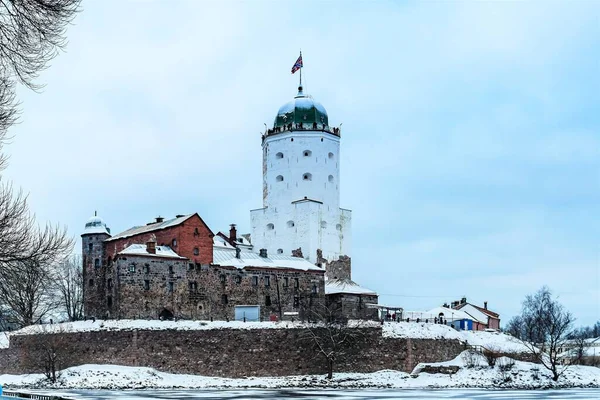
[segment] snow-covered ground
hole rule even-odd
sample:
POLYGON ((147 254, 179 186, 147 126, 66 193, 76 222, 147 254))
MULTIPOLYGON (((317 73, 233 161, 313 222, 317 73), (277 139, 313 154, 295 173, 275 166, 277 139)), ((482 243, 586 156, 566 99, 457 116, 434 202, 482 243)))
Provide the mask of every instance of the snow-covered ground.
POLYGON ((383 337, 394 338, 435 339, 460 340, 474 346, 482 346, 489 349, 507 353, 518 353, 527 352, 527 348, 518 340, 509 335, 499 332, 473 331, 458 331, 449 326, 429 323, 403 322, 392 322, 384 324, 382 333, 383 337))
POLYGON ((570 366, 558 382, 552 382, 550 373, 541 366, 531 363, 515 361, 512 367, 503 371, 499 365, 504 365, 500 359, 495 367, 481 366, 469 368, 465 367, 465 356, 461 355, 454 360, 433 365, 458 366, 459 370, 453 375, 418 372, 425 366, 420 364, 412 374, 397 371, 385 370, 373 373, 335 373, 333 380, 328 380, 323 376, 290 376, 284 377, 231 379, 190 375, 178 375, 159 372, 151 368, 129 367, 109 365, 86 365, 69 368, 63 371, 59 383, 52 385, 40 382, 44 379, 43 375, 0 375, 0 383, 6 387, 54 388, 129 389, 159 388, 180 389, 230 388, 234 389, 255 388, 331 388, 335 387, 346 388, 512 388, 589 387, 600 388, 600 369, 595 367, 570 366))

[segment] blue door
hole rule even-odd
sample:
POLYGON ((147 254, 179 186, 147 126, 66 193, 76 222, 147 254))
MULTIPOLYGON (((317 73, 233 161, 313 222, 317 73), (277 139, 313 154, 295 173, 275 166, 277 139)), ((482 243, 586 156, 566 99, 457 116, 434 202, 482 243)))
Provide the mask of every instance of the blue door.
POLYGON ((235 306, 235 321, 243 321, 245 316, 245 321, 259 321, 260 315, 260 306, 256 305, 245 305, 241 306, 235 306))

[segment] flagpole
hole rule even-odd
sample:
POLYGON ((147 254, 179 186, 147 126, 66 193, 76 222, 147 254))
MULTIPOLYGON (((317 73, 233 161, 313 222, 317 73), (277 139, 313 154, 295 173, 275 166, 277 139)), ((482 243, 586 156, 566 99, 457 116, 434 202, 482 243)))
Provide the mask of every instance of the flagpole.
MULTIPOLYGON (((302 87, 302 67, 300 67, 300 85, 298 86, 302 87)), ((300 59, 302 56, 301 50, 300 49, 300 59)))

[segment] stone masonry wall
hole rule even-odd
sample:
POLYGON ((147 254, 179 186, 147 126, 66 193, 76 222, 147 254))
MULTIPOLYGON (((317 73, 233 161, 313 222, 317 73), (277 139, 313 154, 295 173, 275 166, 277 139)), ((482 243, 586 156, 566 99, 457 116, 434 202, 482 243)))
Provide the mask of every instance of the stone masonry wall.
MULTIPOLYGON (((260 376, 278 376, 326 373, 326 363, 315 355, 312 343, 301 339, 302 329, 254 329, 250 330, 230 329, 188 331, 109 331, 74 333, 55 335, 11 336, 9 349, 0 350, 0 374, 10 373, 15 374, 40 372, 41 364, 37 361, 40 348, 50 342, 57 346, 62 368, 85 364, 108 364, 152 367, 164 372, 227 377, 260 376)), ((431 362, 449 360, 457 356, 464 348, 458 341, 414 339, 395 339, 383 338, 379 328, 365 328, 363 338, 353 346, 350 354, 336 362, 335 372, 372 372, 384 369, 391 369, 409 372, 420 362, 431 362)))
POLYGON ((147 318, 156 319, 165 308, 177 318, 209 320, 211 318, 218 320, 234 320, 235 305, 259 305, 262 319, 268 320, 271 314, 279 315, 279 303, 281 303, 281 312, 301 312, 324 303, 324 271, 306 271, 287 269, 269 269, 250 267, 240 270, 236 268, 196 264, 183 260, 154 257, 120 256, 115 262, 115 274, 112 295, 114 299, 111 316, 118 318, 147 318))

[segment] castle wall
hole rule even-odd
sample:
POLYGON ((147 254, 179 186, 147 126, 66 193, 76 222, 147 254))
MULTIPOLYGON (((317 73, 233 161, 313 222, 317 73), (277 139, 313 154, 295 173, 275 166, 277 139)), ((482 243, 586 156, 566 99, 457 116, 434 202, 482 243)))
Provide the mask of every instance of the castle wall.
MULTIPOLYGON (((11 336, 9 349, 0 349, 0 374, 15 374, 41 372, 43 366, 40 362, 41 350, 52 344, 57 350, 61 368, 85 364, 107 364, 152 367, 164 372, 227 377, 262 376, 280 376, 306 374, 322 374, 326 372, 326 363, 316 355, 312 342, 302 339, 304 329, 219 329, 188 331, 108 331, 73 333, 58 335, 43 335, 11 336)), ((334 368, 336 372, 373 372, 384 369, 391 369, 409 372, 420 362, 431 362, 449 360, 458 355, 464 348, 458 341, 448 340, 402 339, 383 338, 379 328, 362 328, 364 335, 353 345, 349 354, 339 359, 334 368)))
POLYGON ((210 266, 191 263, 187 260, 183 260, 142 256, 120 256, 115 262, 115 274, 113 292, 113 308, 110 317, 125 318, 146 318, 157 319, 165 308, 177 318, 190 319, 234 320, 235 305, 260 305, 262 319, 268 320, 271 314, 279 315, 279 306, 281 302, 281 312, 293 312, 306 313, 324 303, 324 273, 320 271, 306 271, 287 269, 246 268, 241 270, 231 267, 210 266))

